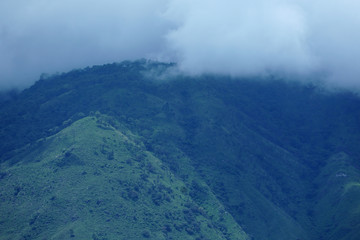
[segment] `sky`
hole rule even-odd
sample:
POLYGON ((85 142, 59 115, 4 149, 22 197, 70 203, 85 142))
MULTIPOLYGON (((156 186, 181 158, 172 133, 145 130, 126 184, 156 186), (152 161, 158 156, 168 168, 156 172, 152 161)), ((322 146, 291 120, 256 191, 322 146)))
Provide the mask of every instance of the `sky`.
POLYGON ((297 79, 305 79, 311 76, 321 76, 328 85, 351 89, 360 89, 360 1, 355 0, 185 0, 103 0, 0 0, 0 90, 16 87, 27 87, 36 81, 42 73, 51 74, 88 66, 144 58, 161 61, 178 63, 179 70, 189 74, 200 74, 204 73, 227 74, 240 77, 273 74, 292 76, 297 79))

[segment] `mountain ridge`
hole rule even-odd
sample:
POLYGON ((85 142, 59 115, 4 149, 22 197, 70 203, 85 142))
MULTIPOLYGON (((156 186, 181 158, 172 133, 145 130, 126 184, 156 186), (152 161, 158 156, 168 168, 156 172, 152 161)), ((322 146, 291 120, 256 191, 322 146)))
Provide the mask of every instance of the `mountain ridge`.
MULTIPOLYGON (((165 239, 256 239, 355 239, 360 234, 358 205, 359 162, 360 150, 357 146, 360 139, 360 100, 352 93, 324 93, 314 86, 279 80, 235 79, 219 76, 202 76, 163 75, 173 64, 139 61, 92 67, 42 79, 13 99, 1 103, 0 138, 3 143, 0 147, 1 165, 1 183, 9 182, 9 170, 23 165, 26 160, 31 164, 47 160, 38 152, 59 152, 61 158, 48 164, 48 168, 85 169, 90 158, 99 163, 98 170, 107 164, 120 165, 140 176, 140 172, 168 179, 173 176, 179 189, 175 189, 167 180, 163 187, 154 189, 159 195, 147 193, 148 183, 143 183, 144 188, 131 185, 122 188, 128 201, 133 202, 132 198, 148 199, 137 207, 124 202, 130 211, 141 212, 141 206, 151 206, 161 212, 157 202, 166 202, 167 187, 180 196, 185 194, 192 204, 175 200, 169 203, 183 210, 177 213, 178 219, 172 219, 172 225, 164 226, 170 222, 164 215, 158 222, 164 223, 162 227, 134 224, 134 229, 143 229, 144 234, 133 233, 128 229, 130 239, 146 238, 165 239), (80 154, 76 148, 67 147, 65 151, 48 149, 50 138, 68 131, 66 139, 98 132, 111 139, 105 143, 102 138, 90 137, 78 141, 86 151, 80 154), (126 142, 109 135, 106 131, 119 132, 120 139, 125 136, 133 141, 139 154, 134 149, 126 153, 129 159, 142 159, 143 163, 132 160, 132 167, 124 160, 116 161, 126 142), (86 120, 94 123, 86 125, 81 132, 78 125, 86 120), (222 218, 227 218, 224 224, 218 221, 222 218), (114 140, 123 144, 111 144, 114 140), (210 212, 215 216, 209 219, 210 212)), ((11 184, 1 190, 2 198, 15 200, 22 190, 11 184)), ((96 230, 92 239, 116 239, 126 236, 111 230, 107 233, 96 230)), ((46 228, 34 232, 30 226, 36 224, 36 210, 34 224, 29 222, 23 237, 30 233, 30 238, 45 236, 51 238, 46 228)), ((59 230, 51 236, 81 237, 85 230, 69 227, 66 234, 59 230)), ((4 236, 6 224, 14 224, 18 219, 3 219, 0 225, 0 236, 4 236)), ((30 203, 36 195, 30 192, 26 195, 30 203)), ((5 208, 17 211, 22 207, 13 205, 5 208)), ((93 192, 87 196, 90 200, 98 198, 93 192)), ((124 218, 123 226, 134 220, 124 218)), ((114 173, 108 173, 108 179, 114 179, 114 173)), ((116 212, 110 205, 103 208, 116 212)), ((85 222, 87 214, 78 218, 85 222)), ((93 184, 84 180, 84 186, 93 184)), ((84 209, 94 207, 83 204, 84 209)), ((98 220, 106 216, 97 215, 98 220)), ((39 164, 37 171, 43 171, 39 164)), ((1 204, 3 214, 5 204, 1 204)), ((112 226, 105 221, 104 226, 112 226)))
MULTIPOLYGON (((87 117, 79 120, 55 135, 43 140, 44 151, 39 153, 37 146, 34 153, 30 150, 26 157, 8 170, 2 180, 3 183, 15 185, 13 196, 7 191, 12 189, 7 186, 2 186, 2 222, 6 221, 12 224, 0 230, 2 233, 9 232, 14 232, 26 239, 42 239, 43 237, 53 239, 65 239, 72 235, 80 239, 108 239, 125 238, 136 239, 153 237, 157 239, 164 239, 172 236, 178 239, 192 239, 191 235, 201 235, 203 239, 210 235, 210 239, 225 239, 224 233, 214 227, 208 227, 219 223, 214 219, 210 221, 209 216, 216 219, 216 209, 211 209, 211 216, 209 211, 198 206, 184 190, 180 191, 188 185, 179 180, 161 165, 161 161, 145 151, 141 143, 136 143, 129 139, 130 133, 126 135, 107 123, 94 117, 87 117), (29 221, 24 223, 20 219, 16 219, 20 209, 28 211, 28 217, 22 220, 29 221), (189 219, 176 219, 185 211, 189 219), (104 155, 107 161, 103 161, 95 158, 100 155, 104 155), (22 204, 36 205, 35 210, 22 204), (31 194, 33 198, 29 203, 26 197, 31 194), (118 140, 120 145, 116 148, 112 147, 118 140), (28 180, 22 179, 20 174, 25 174, 28 180), (98 228, 102 225, 106 226, 105 231, 98 228), (157 226, 167 219, 167 223, 161 226, 157 226), (94 175, 87 180, 82 180, 90 175, 94 175), (41 204, 36 204, 37 199, 41 200, 41 204), (88 152, 91 148, 95 152, 88 152), (207 228, 206 232, 200 228, 207 228), (57 226, 61 229, 52 229, 57 226), (89 127, 94 130, 87 131, 89 127), (151 211, 150 206, 155 209, 151 211)), ((230 216, 225 214, 222 218, 227 227, 226 239, 245 239, 246 236, 230 216)), ((215 198, 208 196, 213 199, 207 204, 221 204, 216 202, 215 198)), ((6 234, 1 236, 6 240, 6 234)))

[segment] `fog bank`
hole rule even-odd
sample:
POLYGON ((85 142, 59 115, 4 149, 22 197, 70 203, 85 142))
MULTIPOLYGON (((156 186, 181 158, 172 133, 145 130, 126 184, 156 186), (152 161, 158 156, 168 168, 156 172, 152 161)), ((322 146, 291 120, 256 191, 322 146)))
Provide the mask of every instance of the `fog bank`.
POLYGON ((264 74, 279 74, 307 76, 320 73, 325 76, 328 85, 360 89, 360 69, 357 65, 360 57, 360 30, 360 16, 357 12, 360 7, 360 2, 353 0, 314 1, 304 0, 224 0, 137 0, 133 1, 115 0, 94 1, 90 0, 52 0, 2 0, 0 4, 0 89, 32 84, 43 73, 55 73, 96 64, 143 58, 177 62, 180 69, 190 74, 214 73, 241 76, 264 74))

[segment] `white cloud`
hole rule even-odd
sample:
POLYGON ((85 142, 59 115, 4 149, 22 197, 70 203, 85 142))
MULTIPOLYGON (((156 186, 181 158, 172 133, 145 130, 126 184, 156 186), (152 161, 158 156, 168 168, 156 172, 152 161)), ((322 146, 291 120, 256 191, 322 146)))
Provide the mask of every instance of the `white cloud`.
POLYGON ((328 82, 333 85, 360 88, 360 69, 357 65, 360 57, 360 17, 358 13, 360 2, 356 0, 311 1, 307 0, 148 0, 106 0, 102 1, 84 0, 1 0, 0 5, 0 88, 29 85, 43 72, 65 71, 89 65, 141 58, 156 58, 177 61, 182 70, 195 74, 205 72, 238 75, 253 75, 266 73, 309 74, 318 71, 328 73, 328 82))
POLYGON ((307 12, 307 17, 309 24, 309 44, 314 55, 318 56, 320 63, 319 67, 329 74, 327 80, 329 84, 342 87, 353 88, 360 89, 360 68, 358 67, 360 60, 360 30, 360 16, 358 12, 360 8, 360 1, 354 0, 337 0, 327 1, 323 0, 313 1, 308 0, 303 2, 303 7, 307 12))
POLYGON ((169 23, 163 20, 161 15, 165 5, 166 1, 158 0, 125 1, 107 0, 103 1, 65 0, 44 1, 40 0, 25 1, 17 0, 2 0, 0 8, 0 87, 28 84, 36 80, 42 72, 68 71, 72 69, 89 65, 146 57, 163 50, 162 39, 168 28, 169 23))
POLYGON ((178 27, 167 35, 170 48, 177 52, 181 69, 195 73, 208 72, 237 74, 255 74, 270 70, 277 71, 303 72, 312 70, 316 61, 308 49, 306 38, 307 28, 301 9, 294 5, 276 1, 227 1, 220 3, 215 0, 203 0, 194 2, 186 2, 191 7, 179 8, 183 0, 175 0, 167 15, 170 20, 172 16, 181 16, 176 19, 178 27))

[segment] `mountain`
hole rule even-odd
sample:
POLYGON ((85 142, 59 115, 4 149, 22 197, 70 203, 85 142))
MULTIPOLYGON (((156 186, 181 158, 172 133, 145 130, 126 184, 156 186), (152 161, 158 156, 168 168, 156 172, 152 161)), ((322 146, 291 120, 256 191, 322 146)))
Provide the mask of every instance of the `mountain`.
POLYGON ((192 77, 176 74, 171 70, 175 65, 141 60, 96 66, 43 78, 20 93, 5 94, 0 103, 0 157, 0 239, 251 239, 262 240, 297 239, 356 240, 360 234, 360 121, 360 100, 356 94, 349 92, 330 92, 312 84, 303 84, 273 77, 269 79, 239 79, 222 76, 207 75, 192 77))

